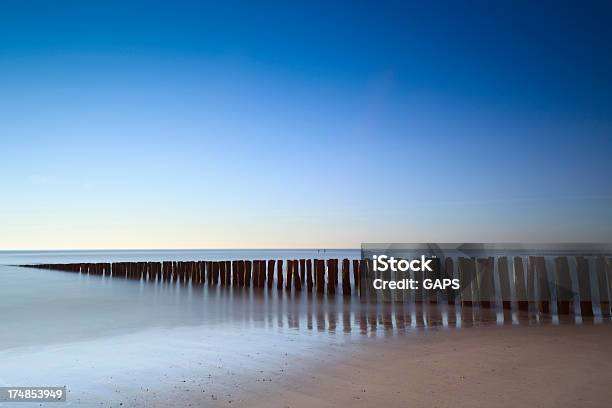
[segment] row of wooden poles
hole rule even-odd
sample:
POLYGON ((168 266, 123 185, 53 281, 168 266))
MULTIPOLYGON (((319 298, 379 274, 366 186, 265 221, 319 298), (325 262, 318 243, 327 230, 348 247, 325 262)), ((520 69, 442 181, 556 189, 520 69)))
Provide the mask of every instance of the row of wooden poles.
POLYGON ((531 306, 544 313, 549 313, 554 299, 557 303, 557 312, 562 315, 571 313, 570 307, 579 301, 583 316, 592 315, 590 269, 594 266, 602 312, 609 313, 610 296, 612 292, 612 262, 610 258, 600 257, 588 259, 582 256, 577 256, 570 260, 565 256, 554 257, 551 264, 542 256, 528 256, 526 268, 523 257, 517 256, 511 258, 501 257, 458 257, 434 258, 434 272, 416 273, 411 276, 420 281, 424 278, 441 279, 459 278, 461 289, 403 291, 394 291, 388 299, 383 298, 389 291, 375 291, 372 286, 372 280, 377 277, 370 260, 329 259, 201 261, 127 262, 105 263, 38 264, 21 266, 65 271, 84 274, 118 277, 136 280, 188 283, 197 285, 267 288, 274 288, 332 294, 341 293, 346 296, 356 293, 369 300, 382 300, 458 304, 469 306, 478 305, 489 308, 500 298, 504 308, 511 308, 513 300, 518 310, 528 310, 531 306), (574 291, 570 274, 571 268, 576 268, 578 289, 574 291), (494 281, 496 274, 499 281, 500 294, 496 293, 494 281))
MULTIPOLYGON (((593 257, 577 256, 573 257, 561 256, 554 257, 534 256, 526 256, 526 266, 523 257, 518 256, 512 257, 500 256, 496 257, 449 257, 433 259, 433 272, 411 272, 409 276, 421 282, 424 278, 441 279, 459 278, 460 289, 456 290, 449 287, 440 291, 420 289, 413 291, 374 290, 368 285, 363 285, 363 293, 371 299, 405 302, 440 302, 470 306, 490 307, 500 300, 504 309, 511 309, 513 301, 519 310, 534 310, 545 314, 550 313, 554 301, 558 315, 572 313, 571 307, 579 303, 582 316, 593 316, 591 268, 594 272, 602 315, 610 316, 610 298, 612 294, 612 259, 602 256, 593 257), (574 267, 577 275, 576 289, 572 284, 571 271, 574 267), (495 276, 499 279, 500 294, 495 290, 495 276)), ((371 273, 368 280, 379 277, 384 277, 385 273, 371 273)), ((387 272, 386 277, 392 277, 387 272)))
POLYGON ((350 259, 343 259, 340 272, 338 259, 301 259, 297 260, 252 260, 216 261, 183 261, 92 263, 47 264, 21 265, 21 266, 65 271, 92 275, 109 276, 137 280, 189 283, 196 286, 205 284, 236 287, 273 288, 276 282, 276 288, 300 291, 304 288, 311 292, 315 287, 317 293, 335 294, 339 289, 339 273, 341 273, 342 283, 341 289, 343 295, 351 295, 351 281, 350 274, 352 269, 354 286, 358 290, 360 280, 361 260, 352 260, 352 268, 350 259), (286 261, 286 275, 283 267, 286 261))

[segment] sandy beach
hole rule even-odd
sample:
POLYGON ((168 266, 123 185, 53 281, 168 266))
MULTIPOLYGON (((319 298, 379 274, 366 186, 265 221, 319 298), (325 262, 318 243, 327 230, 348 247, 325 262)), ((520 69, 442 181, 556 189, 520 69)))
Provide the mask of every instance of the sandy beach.
POLYGON ((202 328, 174 328, 33 349, 16 349, 0 352, 3 362, 0 377, 4 382, 68 384, 68 406, 135 407, 195 406, 216 407, 335 407, 339 406, 442 407, 528 406, 533 407, 606 407, 612 397, 608 382, 612 366, 612 325, 606 323, 597 325, 525 326, 486 326, 461 329, 420 329, 404 334, 352 335, 325 333, 314 335, 293 332, 273 333, 265 329, 206 330, 202 328), (46 362, 37 370, 31 369, 42 361, 46 362))
POLYGON ((606 324, 593 326, 499 327, 492 326, 451 331, 425 331, 402 337, 364 340, 344 349, 340 358, 329 355, 333 363, 320 362, 317 368, 304 373, 298 370, 279 381, 269 385, 269 397, 252 401, 244 401, 244 406, 267 406, 290 407, 326 406, 455 407, 514 407, 518 406, 541 407, 609 407, 612 395, 609 385, 609 374, 612 370, 612 326, 606 324))

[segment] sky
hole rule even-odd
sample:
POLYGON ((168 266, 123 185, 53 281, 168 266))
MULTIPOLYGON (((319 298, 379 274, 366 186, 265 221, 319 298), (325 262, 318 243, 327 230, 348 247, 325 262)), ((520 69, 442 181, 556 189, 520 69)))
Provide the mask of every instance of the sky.
POLYGON ((612 242, 612 3, 608 2, 434 2, 428 5, 405 2, 252 2, 10 1, 0 2, 0 249, 255 248, 353 248, 364 242, 612 242))

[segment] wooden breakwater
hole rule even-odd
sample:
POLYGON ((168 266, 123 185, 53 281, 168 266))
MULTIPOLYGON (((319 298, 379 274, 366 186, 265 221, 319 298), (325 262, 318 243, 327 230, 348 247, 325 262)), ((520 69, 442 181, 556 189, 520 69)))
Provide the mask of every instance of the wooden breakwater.
MULTIPOLYGON (((433 279, 459 279, 460 289, 447 288, 438 290, 395 291, 390 299, 394 302, 417 302, 459 304, 469 306, 491 307, 499 303, 505 309, 511 309, 513 304, 520 310, 534 309, 543 313, 550 313, 554 310, 559 314, 570 314, 579 308, 582 316, 593 316, 593 309, 600 309, 602 316, 610 316, 610 301, 612 293, 612 258, 601 256, 594 257, 570 256, 546 257, 542 256, 512 257, 501 256, 497 257, 457 257, 435 258, 435 271, 428 276, 418 273, 410 276, 422 281, 426 277, 433 279)), ((377 277, 369 260, 308 259, 280 260, 185 261, 43 264, 19 265, 25 267, 57 270, 82 274, 156 282, 226 287, 271 289, 332 295, 357 296, 369 300, 380 300, 382 291, 372 290, 372 279, 377 277)))
POLYGON ((350 261, 344 258, 340 272, 338 259, 300 259, 298 260, 244 260, 222 261, 174 261, 150 262, 80 263, 28 264, 18 266, 25 267, 54 270, 84 274, 157 282, 172 282, 184 284, 218 286, 265 288, 276 288, 281 290, 312 291, 322 294, 335 294, 341 290, 343 295, 351 295, 351 279, 348 271, 354 271, 353 284, 355 288, 359 288, 361 265, 362 261, 356 260, 350 261))

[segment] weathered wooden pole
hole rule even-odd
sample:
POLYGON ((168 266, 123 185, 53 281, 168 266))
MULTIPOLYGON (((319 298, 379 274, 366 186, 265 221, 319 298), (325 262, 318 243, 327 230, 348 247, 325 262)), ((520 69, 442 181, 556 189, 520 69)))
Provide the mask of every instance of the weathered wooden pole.
POLYGON ((349 259, 344 258, 342 262, 342 288, 343 296, 350 296, 351 294, 350 271, 350 263, 349 259))
POLYGON ((267 263, 267 285, 268 289, 273 287, 274 278, 274 274, 275 260, 268 260, 267 263))
POLYGON ((181 261, 177 261, 175 264, 175 280, 177 283, 181 283, 184 281, 185 269, 185 262, 181 261))
POLYGON ((604 257, 603 256, 604 268, 605 274, 608 285, 607 284, 608 298, 608 304, 609 312, 612 316, 612 258, 604 257))
POLYGON ((550 313, 550 304, 552 299, 550 290, 547 271, 544 257, 538 255, 535 259, 536 277, 538 284, 538 306, 539 310, 546 314, 550 313))
POLYGON ((498 263, 498 267, 500 287, 502 304, 504 309, 511 309, 511 279, 508 266, 508 258, 505 256, 500 256, 497 261, 498 263))
POLYGON ((327 293, 328 295, 332 295, 336 293, 336 287, 335 283, 336 283, 337 274, 336 270, 334 266, 334 260, 332 259, 328 259, 327 262, 327 293))
POLYGON ((304 285, 306 281, 306 274, 305 259, 301 259, 299 260, 300 278, 301 282, 301 286, 305 286, 304 285))
POLYGON ((188 284, 190 281, 192 286, 196 286, 197 272, 197 261, 190 261, 189 264, 188 279, 186 283, 188 284))
POLYGON ((213 270, 212 261, 205 261, 206 277, 206 282, 210 287, 213 283, 213 270))
POLYGON ((222 262, 217 262, 219 263, 220 283, 221 286, 226 286, 227 282, 226 281, 226 265, 224 261, 220 261, 222 262))
POLYGON ((327 291, 328 295, 336 294, 337 281, 338 277, 337 275, 338 273, 336 261, 332 259, 327 259, 327 291))
POLYGON ((489 257, 485 258, 478 258, 476 261, 476 271, 478 280, 479 296, 480 306, 487 308, 491 307, 491 299, 494 299, 495 290, 494 289, 493 265, 494 259, 493 257, 489 257))
POLYGON ((555 284, 557 288, 557 310, 559 315, 569 315, 571 312, 570 306, 576 302, 576 297, 574 292, 572 289, 571 278, 568 260, 566 256, 555 257, 554 264, 555 262, 555 284))
POLYGON ((219 277, 220 270, 220 266, 218 261, 212 261, 212 282, 214 286, 217 286, 218 285, 220 280, 219 277))
POLYGON ((607 267, 605 258, 602 256, 598 256, 595 261, 595 270, 597 278, 598 284, 600 305, 601 309, 602 317, 606 318, 610 317, 611 313, 610 304, 610 296, 611 294, 609 290, 610 284, 606 271, 606 267, 607 267))
POLYGON ((314 281, 313 277, 312 260, 307 258, 306 263, 307 275, 306 280, 308 292, 312 292, 314 281))
POLYGON ((315 282, 317 290, 317 293, 321 294, 325 294, 325 265, 323 260, 316 259, 314 260, 315 270, 315 282))
POLYGON ((238 263, 238 286, 240 287, 244 287, 245 283, 245 261, 243 260, 239 260, 238 263))
POLYGON ((183 279, 184 271, 183 266, 183 262, 181 261, 176 261, 173 268, 174 272, 173 274, 174 278, 173 281, 176 283, 181 283, 183 279))
POLYGON ((205 278, 205 263, 202 261, 198 261, 198 273, 197 284, 201 286, 202 285, 203 285, 205 278))
POLYGON ((233 287, 237 287, 238 285, 238 266, 237 268, 238 261, 235 260, 231 262, 232 276, 232 285, 233 287))
POLYGON ((593 316, 593 307, 591 297, 591 292, 590 273, 588 260, 583 256, 577 256, 576 259, 579 288, 580 301, 581 315, 590 317, 593 316))
POLYGON ((261 279, 260 272, 260 263, 258 260, 254 260, 252 264, 252 273, 253 287, 255 288, 259 288, 260 286, 260 277, 261 279))
POLYGON ((461 297, 461 301, 464 306, 472 306, 474 299, 474 293, 478 293, 474 289, 475 285, 477 290, 476 282, 475 263, 473 258, 459 257, 458 268, 461 291, 460 293, 461 297))
POLYGON ((263 259, 258 261, 259 265, 259 269, 258 286, 260 288, 264 288, 266 285, 266 263, 263 259))
POLYGON ((278 260, 277 263, 277 289, 281 290, 283 287, 283 260, 278 260))
POLYGON ((513 259, 513 267, 515 283, 515 292, 518 304, 519 310, 527 311, 528 309, 527 291, 525 283, 525 274, 523 261, 520 256, 515 256, 513 259))
POLYGON ((286 290, 290 291, 293 280, 293 261, 291 260, 287 260, 287 273, 286 290))
POLYGON ((527 298, 532 310, 537 308, 536 278, 535 257, 533 256, 527 256, 527 298))
POLYGON ((224 266, 225 276, 225 284, 226 286, 230 286, 231 284, 231 262, 229 261, 224 261, 225 267, 224 266))
POLYGON ((161 267, 161 263, 159 262, 154 262, 152 266, 152 280, 156 282, 157 282, 160 274, 161 267))
POLYGON ((251 269, 252 265, 251 261, 247 260, 246 262, 245 260, 245 287, 250 287, 251 285, 251 269))
POLYGON ((358 294, 359 293, 360 281, 360 260, 356 259, 354 259, 352 264, 353 268, 353 277, 355 290, 358 294))
POLYGON ((294 279, 294 287, 296 291, 301 291, 302 287, 302 280, 300 276, 300 273, 298 271, 299 263, 298 259, 293 261, 294 279))

